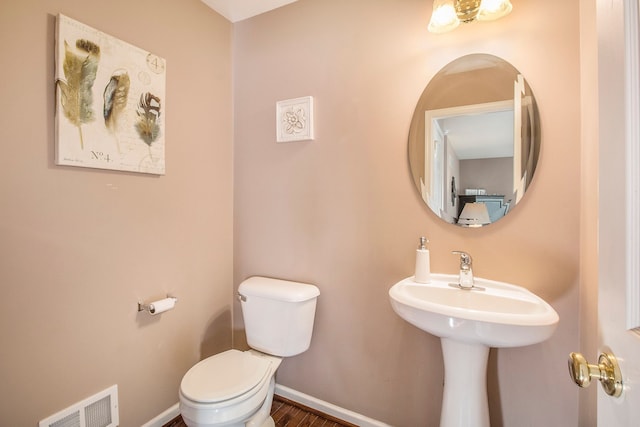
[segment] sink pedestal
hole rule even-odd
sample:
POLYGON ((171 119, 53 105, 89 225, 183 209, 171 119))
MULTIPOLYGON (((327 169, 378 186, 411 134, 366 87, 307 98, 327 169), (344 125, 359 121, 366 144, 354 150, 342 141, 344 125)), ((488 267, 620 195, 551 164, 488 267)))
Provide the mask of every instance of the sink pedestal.
POLYGON ((490 427, 486 381, 486 377, 489 347, 481 344, 466 343, 447 338, 441 338, 441 342, 445 369, 444 387, 440 427, 490 427))
POLYGON ((463 290, 449 285, 459 280, 459 275, 431 274, 431 282, 427 284, 415 282, 413 277, 402 280, 390 288, 389 295, 393 309, 403 319, 422 330, 441 338, 445 370, 445 378, 440 427, 490 427, 486 383, 487 362, 490 348, 518 347, 540 343, 548 339, 557 327, 559 317, 553 308, 542 299, 524 288, 510 284, 475 277, 474 283, 477 287, 476 291, 463 290))

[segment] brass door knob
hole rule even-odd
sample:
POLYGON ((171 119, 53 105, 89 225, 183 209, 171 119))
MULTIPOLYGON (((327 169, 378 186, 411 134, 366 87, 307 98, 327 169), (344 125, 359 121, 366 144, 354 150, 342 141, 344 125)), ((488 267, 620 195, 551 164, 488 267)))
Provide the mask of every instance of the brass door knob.
POLYGON ((592 378, 598 379, 606 393, 611 396, 618 397, 622 394, 623 389, 622 378, 618 363, 616 358, 613 354, 605 353, 600 354, 598 361, 598 365, 590 365, 581 353, 570 353, 568 363, 570 374, 574 382, 580 387, 587 387, 590 385, 592 378))

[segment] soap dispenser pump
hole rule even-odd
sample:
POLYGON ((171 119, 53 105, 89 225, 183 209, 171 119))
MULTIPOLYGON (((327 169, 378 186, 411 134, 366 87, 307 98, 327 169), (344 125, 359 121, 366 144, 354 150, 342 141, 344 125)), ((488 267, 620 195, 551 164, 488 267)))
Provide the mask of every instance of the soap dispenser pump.
POLYGON ((424 237, 420 237, 420 243, 416 253, 416 260, 414 281, 418 283, 430 283, 430 255, 429 251, 426 247, 428 240, 424 237))

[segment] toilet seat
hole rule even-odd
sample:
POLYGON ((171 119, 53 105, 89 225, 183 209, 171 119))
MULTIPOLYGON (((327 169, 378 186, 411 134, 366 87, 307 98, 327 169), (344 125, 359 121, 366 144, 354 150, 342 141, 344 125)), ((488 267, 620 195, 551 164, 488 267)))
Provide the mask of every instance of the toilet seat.
POLYGON ((201 361, 190 369, 183 378, 180 387, 180 411, 186 424, 190 426, 243 425, 243 421, 261 407, 267 396, 276 370, 279 364, 275 358, 258 353, 229 350, 210 357, 201 361))
POLYGON ((194 402, 208 404, 221 402, 248 394, 253 389, 257 387, 271 372, 271 361, 266 358, 258 357, 250 353, 236 350, 229 350, 203 360, 192 367, 185 375, 182 380, 180 389, 183 396, 194 402))

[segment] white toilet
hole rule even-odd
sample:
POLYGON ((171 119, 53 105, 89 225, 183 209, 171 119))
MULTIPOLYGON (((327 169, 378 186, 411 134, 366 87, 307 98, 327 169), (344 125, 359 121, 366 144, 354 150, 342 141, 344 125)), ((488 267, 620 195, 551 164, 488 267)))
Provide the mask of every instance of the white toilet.
POLYGON ((299 354, 309 349, 315 314, 316 301, 320 291, 315 285, 254 276, 241 283, 237 293, 240 298, 248 345, 253 349, 247 351, 229 350, 210 357, 194 365, 183 377, 180 387, 180 410, 184 423, 190 427, 226 426, 233 427, 274 427, 274 421, 270 416, 275 384, 275 373, 283 358, 299 354))

